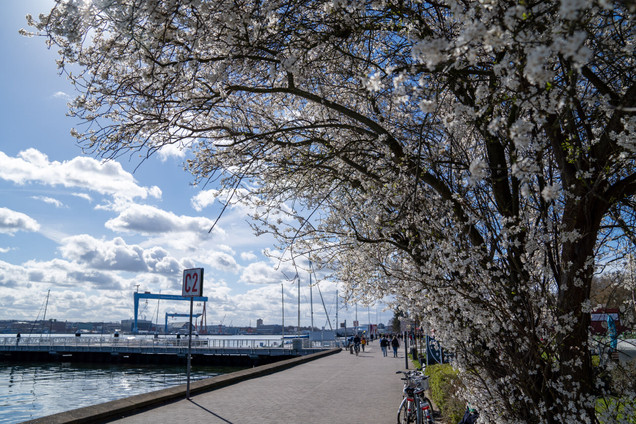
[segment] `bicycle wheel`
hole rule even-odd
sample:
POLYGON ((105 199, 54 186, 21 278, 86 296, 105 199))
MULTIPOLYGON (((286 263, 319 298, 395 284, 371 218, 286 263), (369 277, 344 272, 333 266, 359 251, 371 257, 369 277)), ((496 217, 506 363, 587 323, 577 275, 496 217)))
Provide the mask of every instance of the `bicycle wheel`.
POLYGON ((420 406, 419 411, 421 414, 421 422, 424 424, 434 424, 433 413, 432 405, 427 397, 421 397, 420 400, 420 406))
POLYGON ((415 412, 413 408, 414 406, 414 402, 405 398, 404 398, 402 402, 398 411, 397 420, 397 424, 405 424, 414 423, 416 418, 415 412))

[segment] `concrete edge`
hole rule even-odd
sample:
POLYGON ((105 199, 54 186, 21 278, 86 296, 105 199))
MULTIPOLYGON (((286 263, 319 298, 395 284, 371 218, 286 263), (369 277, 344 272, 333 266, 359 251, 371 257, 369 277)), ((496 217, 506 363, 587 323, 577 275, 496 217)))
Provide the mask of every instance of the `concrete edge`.
MULTIPOLYGON (((102 422, 110 419, 121 418, 133 414, 141 410, 159 406, 163 404, 185 399, 186 393, 186 383, 182 385, 138 395, 59 413, 23 422, 23 424, 46 424, 91 423, 102 422)), ((202 380, 190 382, 190 396, 214 390, 244 381, 287 369, 307 362, 340 352, 343 349, 337 348, 311 354, 222 375, 202 380)))

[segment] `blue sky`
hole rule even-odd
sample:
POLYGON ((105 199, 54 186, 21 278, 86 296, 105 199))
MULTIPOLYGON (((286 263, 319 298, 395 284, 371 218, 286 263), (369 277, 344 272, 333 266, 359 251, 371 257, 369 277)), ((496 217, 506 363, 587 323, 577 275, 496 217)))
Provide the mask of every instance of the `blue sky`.
MULTIPOLYGON (((11 0, 2 2, 0 52, 2 56, 0 90, 0 319, 36 319, 50 290, 47 318, 74 321, 117 321, 133 316, 133 294, 135 290, 180 295, 182 269, 202 266, 205 270, 204 295, 210 298, 207 307, 207 324, 254 325, 259 317, 269 324, 281 322, 281 283, 285 293, 285 325, 297 325, 297 287, 285 277, 295 275, 290 265, 276 262, 262 254, 265 249, 274 249, 273 239, 267 236, 254 237, 248 224, 245 210, 235 207, 228 210, 212 233, 207 233, 222 206, 214 200, 214 187, 196 187, 190 174, 183 170, 184 154, 178 150, 164 151, 142 164, 137 156, 124 156, 117 161, 105 162, 82 153, 69 131, 79 123, 66 116, 67 103, 74 95, 73 88, 55 67, 56 52, 46 48, 43 39, 19 36, 18 30, 26 27, 25 14, 37 16, 53 4, 51 0, 11 0)), ((187 313, 189 302, 150 302, 140 306, 145 317, 162 323, 166 312, 187 313)), ((375 306, 369 308, 359 305, 358 313, 359 322, 387 322, 392 315, 375 306)), ((324 280, 319 285, 333 325, 335 321, 336 283, 324 280)), ((301 273, 301 326, 310 324, 308 276, 301 273)), ((328 326, 318 292, 314 288, 314 326, 328 326)), ((356 314, 354 305, 344 308, 340 300, 339 320, 351 323, 356 314)))

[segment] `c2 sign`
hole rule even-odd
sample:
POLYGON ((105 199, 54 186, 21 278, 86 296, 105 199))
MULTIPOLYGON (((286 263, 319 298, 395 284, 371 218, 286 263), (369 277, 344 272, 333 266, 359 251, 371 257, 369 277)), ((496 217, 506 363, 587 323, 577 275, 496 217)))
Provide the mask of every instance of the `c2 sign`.
POLYGON ((184 269, 183 276, 182 297, 197 297, 202 296, 203 277, 204 273, 203 268, 184 269))

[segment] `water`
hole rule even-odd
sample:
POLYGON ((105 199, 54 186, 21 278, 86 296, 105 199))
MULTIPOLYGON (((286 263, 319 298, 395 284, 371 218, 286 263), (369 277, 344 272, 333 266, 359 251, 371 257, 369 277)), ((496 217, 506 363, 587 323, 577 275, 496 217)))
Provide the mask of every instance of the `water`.
MULTIPOLYGON (((0 362, 0 424, 9 423, 16 423, 78 408, 149 392, 187 383, 186 366, 110 364, 85 364, 57 362, 45 363, 22 363, 0 362)), ((199 367, 193 366, 191 372, 191 381, 207 378, 217 375, 238 370, 238 368, 220 367, 199 367)), ((74 334, 46 335, 22 335, 20 344, 38 343, 30 340, 64 337, 75 342, 74 334)), ((122 335, 117 342, 121 344, 132 344, 154 339, 153 336, 138 336, 122 335)), ((86 334, 76 341, 83 343, 98 343, 102 339, 112 340, 112 335, 98 335, 86 334)), ((247 343, 244 336, 239 342, 235 336, 206 336, 211 340, 219 339, 236 341, 241 344, 247 343)), ((0 338, 3 344, 15 344, 16 334, 3 334, 0 338)), ((174 340, 175 336, 162 336, 162 339, 170 337, 174 340)), ((182 342, 188 343, 184 337, 182 342)))
MULTIPOLYGON (((0 423, 18 423, 52 414, 157 390, 186 383, 187 377, 185 367, 146 365, 106 365, 58 363, 0 363, 0 423)), ((237 370, 237 368, 193 367, 191 371, 191 381, 202 379, 237 370)))
MULTIPOLYGON (((87 364, 58 362, 44 363, 13 363, 0 361, 0 424, 9 423, 17 423, 53 414, 187 383, 186 366, 155 365, 101 364, 87 364)), ((207 335, 196 338, 216 347, 255 347, 280 346, 281 336, 253 335, 227 336, 217 335, 207 335)), ((77 338, 73 334, 37 335, 21 335, 20 345, 48 343, 52 340, 64 343, 98 345, 104 343, 110 343, 114 340, 112 335, 101 335, 85 334, 77 338)), ((191 372, 191 381, 202 379, 238 370, 240 368, 218 367, 199 367, 193 365, 191 372)), ((153 343, 154 337, 150 335, 122 335, 116 340, 119 345, 127 344, 132 346, 153 343)), ((16 343, 16 334, 1 334, 0 345, 12 345, 16 343)), ((157 342, 164 342, 169 339, 176 340, 176 336, 161 336, 157 342)), ((181 342, 187 346, 187 338, 182 338, 181 342)), ((287 340, 285 345, 291 348, 291 340, 287 340)))

